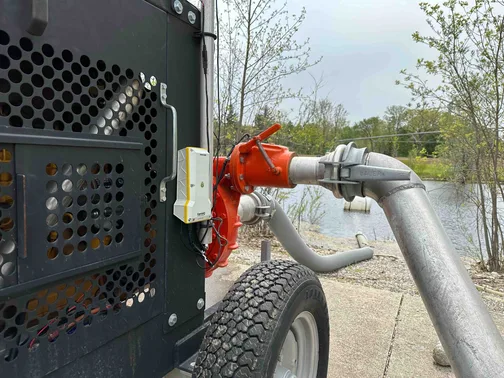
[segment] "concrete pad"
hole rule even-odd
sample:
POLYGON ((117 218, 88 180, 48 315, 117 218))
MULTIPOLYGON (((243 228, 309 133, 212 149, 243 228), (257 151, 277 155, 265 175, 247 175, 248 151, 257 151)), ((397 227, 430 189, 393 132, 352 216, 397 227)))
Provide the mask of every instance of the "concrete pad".
MULTIPOLYGON (((399 316, 397 315, 401 301, 402 294, 345 283, 323 278, 321 280, 327 299, 330 318, 330 328, 331 336, 329 370, 327 377, 354 378, 383 377, 387 365, 385 377, 416 377, 443 378, 454 377, 450 368, 443 368, 433 364, 432 351, 438 339, 420 297, 404 295, 399 316), (395 327, 394 341, 391 345, 395 327)), ((236 280, 250 266, 233 262, 226 268, 217 269, 206 282, 206 303, 209 307, 221 300, 236 280)), ((492 314, 499 329, 504 332, 504 314, 492 314)), ((174 371, 166 377, 180 378, 188 376, 178 371, 174 371)))
MULTIPOLYGON (((400 301, 401 294, 323 279, 321 280, 328 302, 328 308, 330 316, 331 337, 329 371, 328 377, 382 377, 386 362, 391 338, 400 301)), ((249 266, 234 263, 225 268, 216 270, 206 283, 207 306, 211 306, 221 300, 233 283, 249 266)))
POLYGON ((397 325, 396 332, 389 364, 386 377, 417 377, 442 378, 454 377, 451 368, 438 366, 434 363, 432 355, 433 349, 437 343, 438 339, 426 310, 420 297, 416 297, 405 295, 403 301, 397 325))
MULTIPOLYGON (((455 376, 450 367, 440 367, 434 363, 432 355, 434 346, 438 343, 438 338, 431 321, 420 297, 416 297, 405 295, 398 320, 390 361, 386 376, 391 378, 408 377, 450 378, 455 376)), ((504 331, 504 314, 500 314, 492 313, 493 318, 501 332, 504 331)))
POLYGON ((328 303, 330 319, 330 357, 328 377, 357 377, 361 378, 372 377, 382 377, 384 371, 396 317, 402 295, 397 293, 328 280, 321 279, 328 303))

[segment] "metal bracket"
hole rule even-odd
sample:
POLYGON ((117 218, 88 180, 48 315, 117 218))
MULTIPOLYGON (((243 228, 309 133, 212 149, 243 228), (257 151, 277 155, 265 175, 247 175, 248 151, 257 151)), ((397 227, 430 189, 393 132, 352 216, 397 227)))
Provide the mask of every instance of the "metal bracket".
POLYGON ((324 178, 319 180, 321 185, 333 191, 338 198, 344 197, 348 202, 352 200, 356 195, 363 196, 362 189, 362 183, 372 181, 406 181, 410 179, 411 170, 389 168, 369 166, 364 164, 365 156, 367 152, 367 148, 357 148, 353 142, 346 145, 342 145, 338 146, 335 152, 321 159, 320 163, 324 165, 324 178))
POLYGON ((409 180, 411 171, 407 170, 362 165, 342 166, 340 169, 340 178, 344 180, 357 181, 361 182, 368 181, 396 181, 409 180))
POLYGON ((44 32, 47 27, 49 19, 49 9, 48 0, 31 0, 31 5, 30 22, 27 28, 27 32, 35 36, 42 36, 44 32))
POLYGON ((270 209, 271 211, 271 206, 265 205, 267 206, 256 206, 255 213, 256 216, 260 218, 266 219, 270 219, 271 218, 271 214, 270 209))
POLYGON ((177 172, 177 155, 178 151, 177 142, 177 112, 174 106, 167 103, 167 84, 161 82, 160 87, 160 100, 162 105, 167 109, 171 110, 172 116, 172 125, 173 129, 172 134, 172 171, 170 175, 162 179, 160 183, 160 202, 166 202, 167 196, 166 183, 175 179, 177 172))

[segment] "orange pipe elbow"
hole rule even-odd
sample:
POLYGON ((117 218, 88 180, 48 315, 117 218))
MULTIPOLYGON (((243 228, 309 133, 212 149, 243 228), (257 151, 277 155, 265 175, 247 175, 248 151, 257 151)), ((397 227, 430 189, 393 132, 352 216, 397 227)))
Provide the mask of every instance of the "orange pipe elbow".
POLYGON ((207 263, 205 275, 209 277, 216 268, 226 266, 228 258, 231 252, 238 248, 237 239, 239 229, 242 224, 238 212, 238 208, 241 195, 252 193, 257 186, 284 188, 290 188, 296 186, 289 181, 289 168, 291 161, 295 154, 286 147, 270 144, 261 144, 262 141, 280 129, 280 125, 276 124, 244 143, 237 144, 227 162, 225 157, 214 158, 214 182, 215 200, 212 215, 218 231, 213 230, 213 241, 207 250, 206 255, 211 264, 207 263))
POLYGON ((241 148, 235 148, 231 156, 229 164, 229 171, 232 187, 237 191, 243 194, 248 194, 253 192, 255 186, 286 188, 290 188, 295 186, 289 181, 289 167, 291 160, 296 155, 285 147, 272 144, 261 144, 274 167, 270 166, 257 145, 255 145, 245 152, 241 152, 241 148))

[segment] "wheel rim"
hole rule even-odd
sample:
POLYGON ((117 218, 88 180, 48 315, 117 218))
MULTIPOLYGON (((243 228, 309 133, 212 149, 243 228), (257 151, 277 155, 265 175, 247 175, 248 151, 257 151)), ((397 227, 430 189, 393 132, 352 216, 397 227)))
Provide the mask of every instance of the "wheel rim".
POLYGON ((290 327, 280 353, 275 371, 274 378, 315 378, 317 374, 319 355, 319 341, 317 324, 313 315, 309 311, 304 311, 297 316, 290 327))

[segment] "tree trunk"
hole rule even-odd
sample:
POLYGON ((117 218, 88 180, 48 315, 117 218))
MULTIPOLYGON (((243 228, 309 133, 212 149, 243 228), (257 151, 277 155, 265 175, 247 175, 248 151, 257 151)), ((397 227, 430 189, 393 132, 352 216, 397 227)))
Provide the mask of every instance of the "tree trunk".
POLYGON ((251 16, 252 0, 249 0, 248 7, 247 31, 246 52, 243 69, 241 86, 240 89, 240 100, 239 119, 238 124, 236 128, 236 141, 241 137, 241 131, 243 124, 245 101, 246 83, 248 67, 250 57, 251 39, 251 16))

